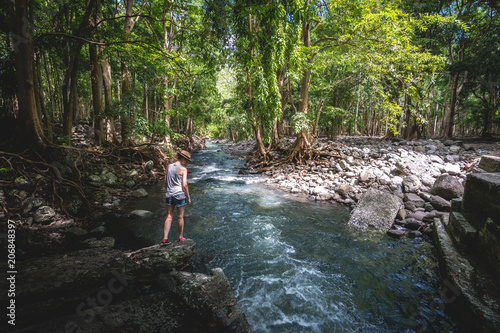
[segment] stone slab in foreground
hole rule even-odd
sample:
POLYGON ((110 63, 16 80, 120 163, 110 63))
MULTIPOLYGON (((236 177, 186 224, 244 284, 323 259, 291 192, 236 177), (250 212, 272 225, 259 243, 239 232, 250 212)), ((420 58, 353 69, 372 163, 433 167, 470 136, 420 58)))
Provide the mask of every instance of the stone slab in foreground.
POLYGON ((182 271, 192 269, 192 257, 195 251, 195 244, 191 239, 181 242, 175 242, 167 246, 156 245, 126 253, 116 249, 108 249, 96 248, 48 256, 27 260, 21 263, 22 270, 18 273, 16 302, 17 317, 16 328, 21 332, 150 332, 251 332, 246 319, 236 303, 235 297, 228 280, 220 269, 213 270, 210 276, 182 271))
POLYGON ((455 249, 455 245, 451 238, 446 231, 444 226, 448 224, 447 218, 443 217, 443 221, 437 218, 434 221, 435 226, 434 231, 434 238, 441 270, 445 277, 444 283, 445 287, 442 293, 443 306, 457 309, 462 317, 462 321, 475 331, 480 332, 500 332, 500 314, 498 310, 500 307, 500 294, 496 286, 492 283, 493 278, 486 272, 460 252, 455 249))
POLYGON ((366 228, 373 228, 386 230, 391 227, 398 212, 402 204, 402 200, 398 197, 389 193, 378 190, 374 188, 369 188, 362 196, 356 207, 352 211, 348 225, 354 225, 366 228))

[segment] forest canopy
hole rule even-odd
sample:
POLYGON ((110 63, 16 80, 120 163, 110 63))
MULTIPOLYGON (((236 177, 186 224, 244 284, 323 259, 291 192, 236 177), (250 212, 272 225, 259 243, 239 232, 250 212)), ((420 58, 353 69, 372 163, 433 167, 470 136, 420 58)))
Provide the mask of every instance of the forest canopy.
POLYGON ((269 150, 279 146, 281 136, 296 135, 288 158, 301 162, 310 144, 319 136, 364 135, 417 139, 424 136, 478 135, 488 137, 499 133, 500 43, 499 4, 495 1, 443 0, 439 1, 374 0, 296 1, 241 1, 219 0, 194 1, 14 0, 2 3, 0 77, 2 144, 9 149, 53 145, 71 145, 72 128, 82 119, 89 119, 94 130, 96 145, 133 145, 146 142, 169 142, 194 134, 214 138, 255 139, 259 155, 267 161, 269 150))

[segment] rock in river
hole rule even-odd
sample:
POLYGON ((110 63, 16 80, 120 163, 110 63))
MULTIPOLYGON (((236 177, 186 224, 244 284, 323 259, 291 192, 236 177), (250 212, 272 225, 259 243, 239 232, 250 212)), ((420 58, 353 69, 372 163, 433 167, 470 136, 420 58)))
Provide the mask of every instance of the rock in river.
POLYGON ((141 188, 134 190, 131 194, 132 196, 137 197, 146 197, 148 194, 146 190, 142 188, 141 188))
POLYGON ((402 200, 396 196, 383 191, 378 190, 372 187, 365 192, 361 198, 361 200, 352 212, 348 225, 355 225, 363 227, 370 227, 380 229, 389 229, 393 223, 394 219, 402 204, 402 200))
POLYGON ((152 212, 147 210, 135 210, 131 212, 131 215, 133 215, 137 217, 144 218, 148 217, 152 215, 152 212))

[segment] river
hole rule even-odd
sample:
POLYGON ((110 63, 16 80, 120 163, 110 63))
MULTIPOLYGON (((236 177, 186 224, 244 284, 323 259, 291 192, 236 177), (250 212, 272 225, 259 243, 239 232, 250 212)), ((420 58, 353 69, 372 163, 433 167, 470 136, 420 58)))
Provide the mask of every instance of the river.
MULTIPOLYGON (((385 235, 371 234, 346 226, 350 210, 338 204, 314 202, 302 195, 294 195, 277 190, 267 185, 257 176, 237 174, 243 162, 223 153, 217 145, 208 142, 207 149, 193 154, 193 162, 188 165, 192 205, 186 208, 184 236, 196 241, 195 271, 206 272, 215 267, 222 268, 232 284, 238 302, 254 332, 411 332, 419 330, 429 332, 452 331, 455 325, 451 319, 441 311, 447 306, 440 297, 440 286, 437 263, 431 242, 415 239, 393 239, 385 235)), ((145 209, 153 212, 153 218, 131 220, 128 224, 137 236, 152 244, 160 242, 166 212, 163 186, 157 185, 148 189, 149 197, 135 201, 131 209, 145 209)), ((178 237, 175 217, 169 239, 174 240, 178 237)))

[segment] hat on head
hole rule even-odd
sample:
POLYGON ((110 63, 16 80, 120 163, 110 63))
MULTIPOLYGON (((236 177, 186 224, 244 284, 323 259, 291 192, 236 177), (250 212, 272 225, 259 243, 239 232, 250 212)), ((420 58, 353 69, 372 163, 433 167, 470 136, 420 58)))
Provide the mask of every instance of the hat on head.
POLYGON ((184 150, 182 150, 182 151, 178 153, 180 157, 181 156, 185 158, 189 161, 191 161, 191 154, 188 152, 184 150))

